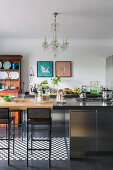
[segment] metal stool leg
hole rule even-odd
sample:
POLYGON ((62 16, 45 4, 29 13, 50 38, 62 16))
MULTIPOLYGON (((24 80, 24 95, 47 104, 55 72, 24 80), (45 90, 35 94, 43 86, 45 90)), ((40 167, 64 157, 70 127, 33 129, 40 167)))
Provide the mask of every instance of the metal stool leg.
POLYGON ((51 166, 51 123, 50 121, 49 130, 49 166, 51 166))
POLYGON ((29 126, 28 121, 27 123, 27 167, 28 165, 28 138, 29 126))
POLYGON ((6 139, 7 137, 7 123, 6 125, 6 139))
POLYGON ((22 113, 22 117, 21 115, 22 119, 22 142, 23 140, 23 118, 24 110, 22 113))
POLYGON ((8 166, 10 163, 10 132, 11 124, 8 124, 8 166))
POLYGON ((33 137, 33 133, 32 126, 34 125, 31 125, 31 155, 32 153, 32 143, 33 137))
POLYGON ((13 120, 13 155, 14 153, 14 148, 15 136, 15 117, 13 120))
POLYGON ((26 111, 24 109, 22 113, 23 113, 22 116, 23 114, 22 119, 22 140, 23 142, 24 129, 26 123, 25 122, 26 116, 25 118, 26 111))

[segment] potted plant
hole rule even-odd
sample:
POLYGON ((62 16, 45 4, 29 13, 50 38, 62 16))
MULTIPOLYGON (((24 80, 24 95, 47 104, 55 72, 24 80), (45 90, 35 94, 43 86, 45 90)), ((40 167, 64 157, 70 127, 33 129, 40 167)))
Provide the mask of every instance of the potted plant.
POLYGON ((59 82, 61 82, 61 78, 59 77, 55 77, 57 78, 51 78, 51 79, 53 86, 53 90, 54 92, 54 87, 59 85, 59 82))
POLYGON ((45 80, 41 82, 38 86, 42 86, 49 83, 47 82, 49 81, 45 80))

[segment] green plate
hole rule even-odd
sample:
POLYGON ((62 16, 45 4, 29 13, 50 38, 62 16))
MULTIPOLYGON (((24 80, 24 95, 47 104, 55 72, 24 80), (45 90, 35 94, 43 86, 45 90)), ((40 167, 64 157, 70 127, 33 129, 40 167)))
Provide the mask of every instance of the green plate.
POLYGON ((6 69, 10 69, 11 65, 12 64, 8 61, 7 61, 3 63, 3 68, 6 69))

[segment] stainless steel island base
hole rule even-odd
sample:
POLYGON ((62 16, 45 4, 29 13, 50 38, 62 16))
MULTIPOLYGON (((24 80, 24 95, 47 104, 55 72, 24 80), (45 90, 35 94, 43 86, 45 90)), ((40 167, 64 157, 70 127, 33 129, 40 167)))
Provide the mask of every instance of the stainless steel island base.
POLYGON ((92 109, 87 107, 86 109, 72 110, 70 112, 70 136, 70 158, 80 158, 86 156, 88 153, 93 152, 91 153, 97 152, 97 153, 101 152, 102 153, 109 152, 113 152, 113 109, 111 108, 104 107, 100 109, 99 108, 97 109, 92 108, 92 109))

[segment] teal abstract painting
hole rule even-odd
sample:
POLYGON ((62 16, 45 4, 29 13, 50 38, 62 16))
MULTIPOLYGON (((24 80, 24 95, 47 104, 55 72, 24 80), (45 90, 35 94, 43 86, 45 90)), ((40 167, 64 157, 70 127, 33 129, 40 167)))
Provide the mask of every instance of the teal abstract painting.
POLYGON ((51 61, 38 61, 37 64, 37 77, 52 77, 53 75, 53 62, 51 61))

